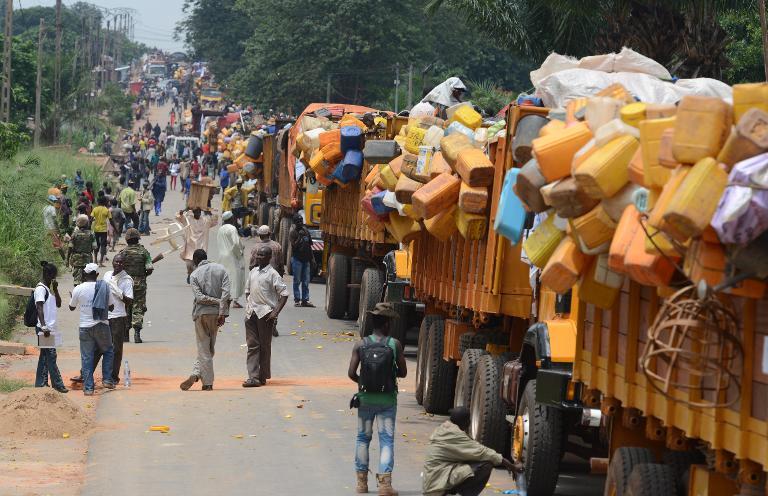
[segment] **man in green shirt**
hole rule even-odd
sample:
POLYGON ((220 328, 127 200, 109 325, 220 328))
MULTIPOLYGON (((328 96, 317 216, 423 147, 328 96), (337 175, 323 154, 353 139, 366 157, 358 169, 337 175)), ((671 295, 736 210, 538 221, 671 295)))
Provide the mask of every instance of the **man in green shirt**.
MULTIPOLYGON (((391 479, 394 462, 394 438, 397 403, 397 386, 396 379, 406 377, 407 369, 403 351, 403 345, 396 339, 389 337, 390 320, 397 316, 391 303, 378 303, 369 313, 373 329, 372 334, 354 345, 348 371, 349 378, 359 386, 358 429, 355 454, 355 466, 357 473, 357 493, 368 493, 367 477, 369 461, 369 446, 372 438, 373 422, 378 418, 377 422, 380 450, 379 470, 377 476, 379 495, 397 495, 391 484, 391 479), (390 381, 375 392, 367 390, 365 384, 371 382, 366 376, 372 370, 380 371, 384 370, 391 375, 390 381), (392 350, 392 363, 382 368, 381 364, 366 363, 367 357, 377 357, 376 353, 382 353, 381 343, 392 350)), ((383 352, 388 353, 385 347, 383 352)))
POLYGON ((120 205, 126 217, 131 220, 133 228, 139 229, 139 217, 136 208, 136 192, 128 183, 120 194, 120 205))

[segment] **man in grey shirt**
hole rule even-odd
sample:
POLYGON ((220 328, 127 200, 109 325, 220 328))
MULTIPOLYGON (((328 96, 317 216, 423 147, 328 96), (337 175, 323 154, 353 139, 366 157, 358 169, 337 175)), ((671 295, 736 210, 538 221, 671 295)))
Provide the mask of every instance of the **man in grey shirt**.
POLYGON ((208 262, 205 250, 199 249, 193 253, 193 263, 196 268, 190 276, 190 283, 194 294, 193 317, 195 324, 197 347, 197 359, 194 365, 192 375, 180 384, 180 388, 185 391, 190 389, 198 380, 202 381, 202 389, 210 392, 213 388, 214 373, 213 366, 213 359, 218 328, 223 325, 229 312, 230 296, 230 284, 227 271, 221 264, 208 262))

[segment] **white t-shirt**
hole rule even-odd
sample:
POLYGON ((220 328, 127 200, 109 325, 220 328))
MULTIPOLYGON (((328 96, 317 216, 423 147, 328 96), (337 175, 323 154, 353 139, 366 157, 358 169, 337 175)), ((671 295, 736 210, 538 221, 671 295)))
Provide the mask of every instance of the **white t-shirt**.
MULTIPOLYGON (((113 282, 122 293, 123 297, 133 298, 133 279, 123 270, 116 279, 111 271, 106 272, 103 277, 104 282, 109 284, 113 282)), ((124 301, 113 292, 111 292, 111 296, 114 297, 114 307, 112 311, 110 311, 108 316, 110 319, 128 316, 127 315, 124 301)))
MULTIPOLYGON (((43 310, 47 328, 54 332, 57 330, 56 320, 57 316, 56 298, 55 297, 48 287, 41 283, 40 283, 35 287, 34 294, 35 302, 43 302, 43 310)), ((38 321, 37 323, 38 327, 43 327, 38 316, 38 321)))
MULTIPOLYGON (((71 307, 80 307, 80 319, 79 328, 89 328, 94 326, 99 323, 108 324, 108 320, 94 320, 92 313, 92 304, 94 296, 96 282, 85 282, 75 287, 72 293, 72 298, 69 305, 71 307)), ((115 305, 115 299, 110 290, 108 304, 115 305)))

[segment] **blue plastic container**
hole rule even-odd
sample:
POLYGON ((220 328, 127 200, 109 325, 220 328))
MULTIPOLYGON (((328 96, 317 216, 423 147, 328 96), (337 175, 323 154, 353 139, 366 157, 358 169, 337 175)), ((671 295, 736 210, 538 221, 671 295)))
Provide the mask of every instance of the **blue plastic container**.
POLYGON ((515 244, 519 242, 521 238, 525 223, 526 213, 525 207, 515 192, 514 189, 520 169, 513 168, 506 173, 496 214, 493 227, 497 233, 507 238, 515 244))
POLYGON ((340 128, 340 140, 341 150, 345 153, 350 150, 362 150, 362 130, 356 126, 345 126, 340 128))
POLYGON ((386 205, 383 202, 384 195, 386 194, 386 191, 382 191, 371 196, 371 204, 373 208, 377 215, 385 215, 394 210, 396 210, 386 205))
POLYGON ((471 141, 475 141, 474 140, 475 131, 457 121, 453 121, 446 129, 445 132, 445 136, 449 136, 455 133, 460 133, 466 135, 471 141))
POLYGON ((350 149, 345 154, 344 158, 337 166, 331 176, 332 178, 337 180, 343 184, 346 184, 359 178, 360 176, 363 163, 363 152, 357 149, 350 149))

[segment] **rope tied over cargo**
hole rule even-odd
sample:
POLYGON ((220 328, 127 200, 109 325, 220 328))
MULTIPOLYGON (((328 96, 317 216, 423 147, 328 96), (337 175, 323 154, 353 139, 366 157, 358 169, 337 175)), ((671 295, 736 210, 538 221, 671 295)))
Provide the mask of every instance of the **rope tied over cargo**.
POLYGON ((639 362, 639 367, 653 387, 670 400, 701 408, 726 408, 738 402, 741 394, 740 380, 743 361, 743 350, 738 333, 740 324, 729 298, 711 291, 699 292, 695 286, 689 286, 678 291, 663 304, 653 324, 647 331, 647 342, 639 362))

